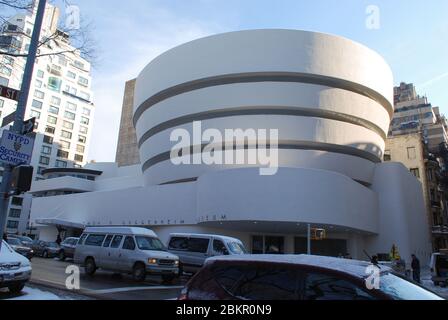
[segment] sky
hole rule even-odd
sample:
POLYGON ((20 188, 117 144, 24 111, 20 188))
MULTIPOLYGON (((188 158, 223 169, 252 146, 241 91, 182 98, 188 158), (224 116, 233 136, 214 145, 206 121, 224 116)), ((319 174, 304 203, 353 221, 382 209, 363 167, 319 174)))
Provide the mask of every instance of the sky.
POLYGON ((440 106, 443 113, 448 114, 448 18, 448 0, 369 0, 228 0, 71 0, 70 3, 79 7, 82 19, 92 23, 91 35, 95 39, 96 55, 93 71, 93 87, 96 112, 88 159, 100 162, 113 162, 115 157, 125 82, 138 76, 139 72, 153 59, 167 50, 183 43, 206 36, 230 31, 267 28, 297 29, 322 32, 339 35, 361 43, 376 51, 383 56, 393 70, 395 83, 410 82, 416 84, 418 94, 427 95, 433 106, 440 106), (368 28, 366 22, 377 17, 373 28, 368 28), (371 12, 371 5, 379 11, 371 12))

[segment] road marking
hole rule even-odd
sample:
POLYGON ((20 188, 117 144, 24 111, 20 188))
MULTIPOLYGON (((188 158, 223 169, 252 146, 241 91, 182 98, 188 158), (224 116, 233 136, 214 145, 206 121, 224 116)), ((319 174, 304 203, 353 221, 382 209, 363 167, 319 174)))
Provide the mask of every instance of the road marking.
POLYGON ((144 287, 133 287, 115 288, 109 289, 95 290, 87 289, 86 291, 97 294, 105 294, 116 293, 125 292, 136 291, 155 290, 159 290, 178 289, 182 289, 185 287, 181 286, 148 286, 144 287))

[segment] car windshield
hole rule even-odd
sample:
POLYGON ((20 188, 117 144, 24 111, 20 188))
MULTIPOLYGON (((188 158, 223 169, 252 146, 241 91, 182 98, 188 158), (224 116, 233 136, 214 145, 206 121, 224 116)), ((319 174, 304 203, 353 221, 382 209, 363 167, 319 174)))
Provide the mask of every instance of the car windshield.
POLYGON ((162 251, 166 251, 165 247, 159 239, 151 237, 139 236, 134 237, 136 238, 137 245, 140 250, 145 250, 162 251))
POLYGON ((391 273, 381 274, 380 281, 380 290, 388 295, 395 300, 443 300, 442 298, 435 294, 415 284, 391 273))
POLYGON ((234 255, 241 254, 246 254, 247 252, 243 245, 241 243, 237 242, 227 242, 228 246, 232 254, 236 254, 234 255))
POLYGON ((48 247, 53 248, 57 248, 58 246, 58 244, 54 242, 50 242, 46 244, 48 247))
POLYGON ((19 239, 15 238, 9 238, 7 241, 7 242, 9 245, 18 246, 22 245, 22 244, 19 239))

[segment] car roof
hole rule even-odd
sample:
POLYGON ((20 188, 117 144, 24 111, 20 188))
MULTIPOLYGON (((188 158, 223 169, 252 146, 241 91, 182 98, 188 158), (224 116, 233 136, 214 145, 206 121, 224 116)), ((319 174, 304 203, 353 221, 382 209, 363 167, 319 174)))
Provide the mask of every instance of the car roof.
POLYGON ((144 236, 157 237, 156 233, 149 229, 136 227, 89 227, 85 228, 84 233, 89 233, 108 234, 112 234, 133 235, 140 235, 144 236))
MULTIPOLYGON (((221 256, 214 257, 207 259, 206 264, 222 261, 225 262, 247 262, 288 264, 304 266, 315 267, 345 273, 356 277, 363 278, 367 277, 370 273, 367 273, 367 267, 373 265, 369 262, 348 259, 329 257, 317 256, 301 254, 302 255, 243 255, 221 256)), ((392 269, 384 265, 380 265, 380 272, 392 272, 392 269)))
POLYGON ((170 238, 173 237, 201 237, 206 238, 204 237, 210 238, 212 237, 217 238, 228 241, 234 241, 241 242, 241 240, 232 237, 219 235, 212 234, 208 234, 190 233, 172 233, 170 234, 170 238))

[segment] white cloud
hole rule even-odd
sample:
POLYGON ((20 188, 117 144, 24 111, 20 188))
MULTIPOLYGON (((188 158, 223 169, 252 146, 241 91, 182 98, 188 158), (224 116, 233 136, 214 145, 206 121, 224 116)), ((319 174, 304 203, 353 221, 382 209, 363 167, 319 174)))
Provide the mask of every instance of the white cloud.
POLYGON ((124 89, 125 82, 136 77, 141 70, 153 59, 162 53, 171 48, 189 41, 222 31, 218 26, 207 26, 195 21, 190 21, 182 19, 165 10, 157 9, 156 14, 152 10, 150 15, 145 13, 133 19, 122 17, 118 20, 110 18, 106 20, 117 25, 111 31, 114 36, 106 36, 103 45, 107 50, 101 58, 102 62, 98 71, 94 73, 94 82, 93 86, 96 109, 88 159, 100 162, 113 162, 115 158, 124 89), (143 20, 149 23, 138 23, 143 20))

